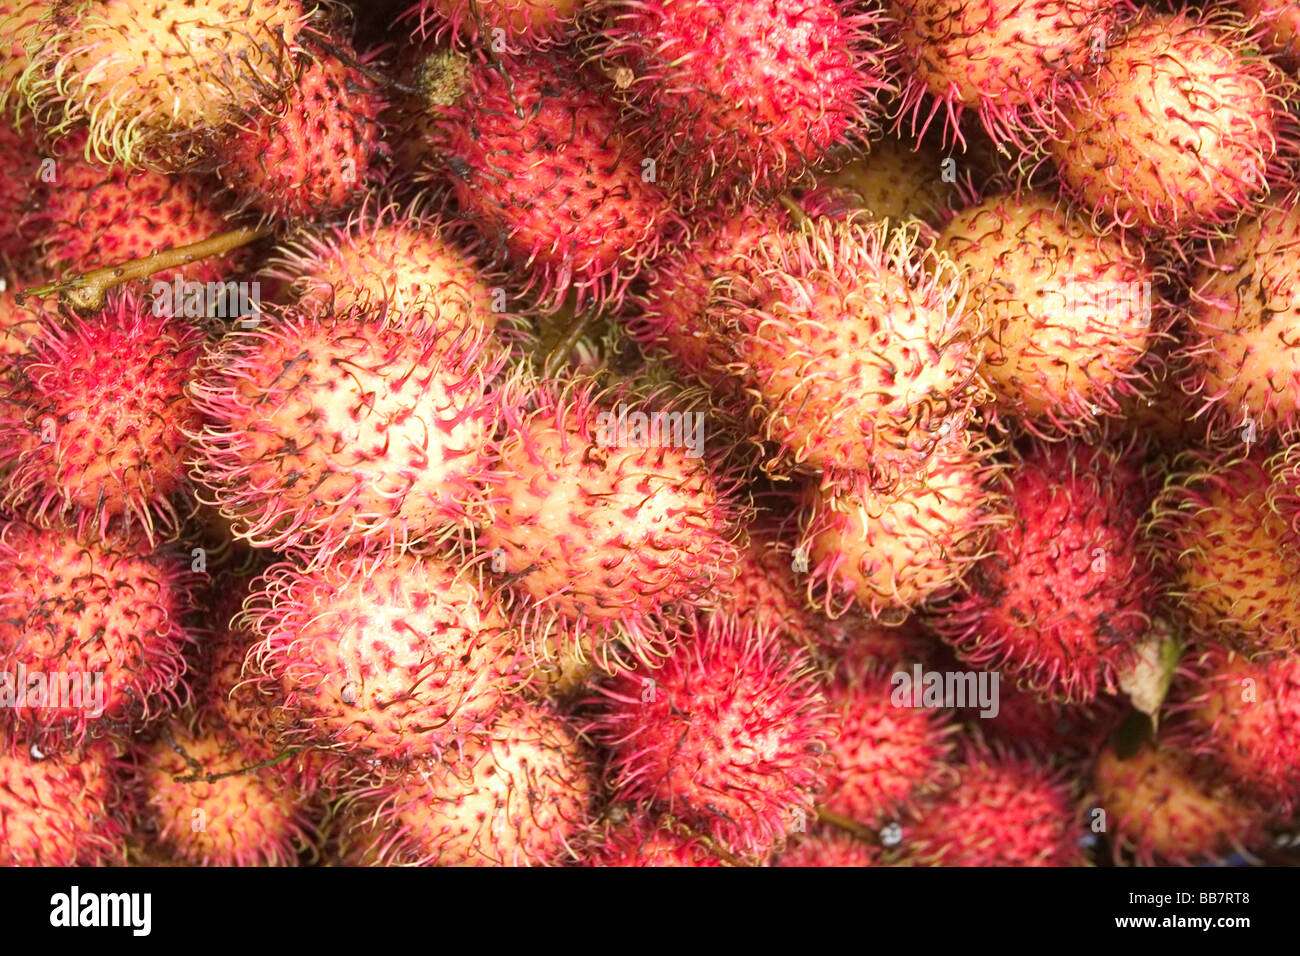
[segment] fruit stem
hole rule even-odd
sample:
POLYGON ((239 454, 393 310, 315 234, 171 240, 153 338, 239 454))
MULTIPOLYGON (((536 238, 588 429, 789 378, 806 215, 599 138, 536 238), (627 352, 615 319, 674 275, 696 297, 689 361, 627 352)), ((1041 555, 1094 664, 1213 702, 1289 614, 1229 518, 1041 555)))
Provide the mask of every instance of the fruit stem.
POLYGON ((201 259, 223 254, 271 234, 273 230, 269 224, 253 227, 242 227, 193 243, 155 252, 145 257, 62 279, 52 284, 18 293, 16 300, 20 306, 27 297, 40 298, 57 292, 62 301, 77 310, 94 311, 103 308, 106 293, 111 289, 126 282, 145 278, 163 270, 181 267, 201 259))
POLYGON ((834 813, 823 808, 817 810, 819 820, 827 824, 835 827, 874 844, 880 847, 881 843, 879 835, 870 828, 846 817, 834 813))
POLYGON ((811 225, 811 221, 802 206, 789 193, 784 193, 778 196, 778 200, 800 229, 808 229, 811 225))
POLYGON ((559 340, 547 354, 543 363, 542 372, 545 377, 557 376, 560 368, 589 324, 594 310, 590 309, 582 309, 577 312, 559 340))

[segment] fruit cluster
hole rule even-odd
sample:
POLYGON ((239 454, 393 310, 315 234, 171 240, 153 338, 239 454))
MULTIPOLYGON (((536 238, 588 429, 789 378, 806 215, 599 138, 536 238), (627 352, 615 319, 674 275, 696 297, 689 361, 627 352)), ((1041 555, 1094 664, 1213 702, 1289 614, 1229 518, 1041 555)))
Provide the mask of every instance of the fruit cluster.
POLYGON ((0 861, 8 864, 786 866, 1169 864, 1285 858, 1300 808, 1300 164, 1299 4, 1278 0, 1142 6, 1122 0, 205 0, 0 0, 0 861))

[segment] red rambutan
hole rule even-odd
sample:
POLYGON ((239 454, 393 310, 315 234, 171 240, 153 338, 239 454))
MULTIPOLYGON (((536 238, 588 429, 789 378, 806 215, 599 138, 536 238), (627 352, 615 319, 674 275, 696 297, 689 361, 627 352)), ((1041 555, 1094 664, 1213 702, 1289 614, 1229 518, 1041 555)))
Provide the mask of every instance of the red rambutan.
POLYGON ((710 841, 671 820, 660 819, 645 813, 635 813, 630 819, 616 826, 608 826, 591 837, 591 847, 582 852, 581 866, 589 867, 721 867, 729 864, 715 853, 710 841))
POLYGON ((793 837, 785 849, 777 857, 773 865, 779 867, 872 867, 881 865, 881 854, 879 849, 862 838, 822 825, 807 834, 793 837))

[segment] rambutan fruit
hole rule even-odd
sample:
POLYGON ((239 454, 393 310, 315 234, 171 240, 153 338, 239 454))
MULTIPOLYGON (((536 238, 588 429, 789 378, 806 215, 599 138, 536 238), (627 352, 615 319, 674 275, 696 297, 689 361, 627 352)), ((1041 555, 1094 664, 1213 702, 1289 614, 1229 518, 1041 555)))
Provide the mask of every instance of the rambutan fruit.
POLYGON ((29 344, 41 327, 44 312, 36 302, 26 300, 22 305, 18 304, 15 291, 9 288, 6 282, 0 290, 0 370, 12 367, 15 360, 25 355, 29 344))
POLYGON ((1072 784, 1058 772, 1033 762, 971 747, 963 762, 953 771, 956 784, 921 807, 910 824, 905 824, 902 848, 909 862, 921 865, 973 867, 1012 866, 1081 866, 1087 862, 1078 842, 1086 834, 1072 784))
POLYGON ((1234 0, 1234 5, 1250 18, 1252 33, 1261 47, 1275 55, 1282 63, 1293 66, 1297 64, 1297 56, 1300 52, 1300 7, 1292 0, 1234 0))
POLYGON ((880 111, 879 101, 890 89, 878 12, 839 0, 811 0, 793 6, 773 0, 740 6, 720 0, 660 0, 650 3, 616 0, 607 5, 603 27, 593 39, 594 54, 622 100, 624 121, 644 144, 661 178, 691 206, 731 199, 769 198, 799 180, 834 148, 868 133, 880 111))
POLYGON ((855 604, 874 618, 897 616, 956 587, 968 567, 977 560, 992 526, 1003 520, 998 470, 992 463, 993 446, 974 433, 963 429, 943 440, 922 466, 919 475, 882 494, 869 488, 851 489, 810 482, 805 485, 799 548, 807 555, 810 567, 806 582, 808 599, 829 616, 838 617, 855 604))
POLYGON ((139 827, 154 845, 174 859, 203 866, 295 866, 300 855, 312 847, 317 837, 298 791, 285 785, 284 773, 278 766, 260 766, 260 759, 245 752, 239 739, 219 727, 206 728, 174 718, 152 739, 134 744, 132 755, 132 792, 138 802, 139 827))
POLYGON ((560 641, 596 637, 595 654, 602 667, 621 657, 621 644, 643 661, 662 651, 663 628, 658 617, 668 604, 703 602, 735 574, 743 511, 732 495, 732 479, 714 470, 703 446, 706 425, 701 412, 675 406, 671 393, 597 392, 592 382, 557 386, 538 384, 525 403, 506 401, 506 419, 492 479, 492 518, 478 529, 477 548, 497 573, 508 575, 522 632, 545 635, 557 628, 560 641))
POLYGON ((678 220, 652 172, 620 130, 615 109, 579 64, 558 51, 502 57, 500 63, 471 66, 465 92, 452 106, 435 107, 437 160, 447 168, 459 214, 481 232, 490 246, 527 271, 524 293, 532 293, 544 307, 557 307, 571 290, 580 306, 621 302, 633 277, 678 227, 678 220))
POLYGON ((1113 699, 1100 697, 1089 705, 1065 704, 1016 687, 1012 681, 1000 680, 998 688, 998 713, 990 718, 974 713, 968 723, 976 726, 986 739, 1007 751, 1045 761, 1077 760, 1083 757, 1091 758, 1117 721, 1120 710, 1113 699))
POLYGON ((907 75, 897 109, 899 126, 909 117, 912 135, 921 138, 938 115, 943 141, 965 143, 959 121, 966 110, 974 111, 990 138, 1030 152, 1045 133, 1058 125, 1063 108, 1077 100, 1080 80, 1094 70, 1099 53, 1120 25, 1126 5, 1116 0, 1044 0, 1034 3, 1006 3, 986 0, 964 3, 948 0, 891 0, 890 9, 898 24, 897 38, 907 75))
POLYGON ((778 243, 754 250, 755 278, 736 282, 718 304, 720 333, 732 342, 733 359, 719 371, 739 377, 750 396, 760 436, 778 446, 776 460, 816 468, 848 469, 864 473, 871 484, 883 490, 914 474, 942 438, 963 424, 983 388, 976 376, 985 329, 976 315, 965 311, 965 281, 950 259, 922 241, 916 224, 900 227, 855 217, 845 220, 819 219, 778 243))
MULTIPOLYGON (((34 260, 33 249, 39 237, 34 231, 28 218, 31 207, 44 199, 44 192, 37 178, 40 157, 37 145, 32 137, 13 128, 0 116, 0 183, 0 276, 9 279, 30 271, 34 260)), ((0 38, 0 50, 4 42, 0 38)))
POLYGON ((609 747, 611 783, 618 798, 662 809, 741 856, 765 857, 789 832, 811 823, 816 799, 825 787, 830 724, 821 691, 813 679, 808 656, 767 632, 714 617, 687 622, 674 650, 658 667, 622 671, 601 686, 590 726, 597 740, 609 747))
POLYGON ((957 212, 940 234, 939 244, 967 274, 971 292, 967 307, 984 315, 992 328, 979 371, 995 392, 1000 406, 1033 430, 1055 435, 1081 432, 1102 417, 1119 415, 1118 395, 1135 393, 1141 388, 1139 363, 1165 324, 1152 300, 1156 273, 1114 236, 1097 235, 1087 220, 1063 208, 1055 197, 1040 193, 998 194, 957 212))
POLYGON ((270 682, 270 693, 284 695, 276 714, 282 742, 324 746, 397 763, 436 752, 493 716, 516 672, 515 638, 498 606, 472 568, 458 569, 439 557, 384 551, 338 554, 328 565, 305 569, 284 561, 268 570, 256 584, 236 627, 246 628, 257 642, 248 665, 270 682))
POLYGON ((841 674, 831 681, 826 695, 831 717, 831 733, 829 742, 828 787, 820 807, 838 816, 868 827, 879 827, 915 805, 918 797, 942 788, 951 770, 947 763, 952 748, 951 736, 955 729, 949 710, 896 703, 893 675, 868 673, 851 676, 841 674))
POLYGON ((1286 523, 1270 506, 1271 468, 1260 452, 1241 458, 1233 454, 1188 451, 1174 461, 1171 475, 1152 512, 1151 535, 1158 542, 1174 573, 1170 594, 1177 601, 1181 617, 1196 637, 1229 644, 1245 651, 1294 650, 1300 645, 1300 551, 1288 534, 1286 523))
POLYGON ((573 30, 576 16, 589 0, 417 0, 398 20, 414 22, 421 36, 432 37, 440 44, 448 42, 468 47, 489 47, 494 53, 515 52, 521 49, 540 46, 561 39, 573 30))
POLYGON ((202 135, 226 122, 228 108, 289 87, 299 71, 295 60, 310 19, 299 0, 193 0, 182 5, 165 4, 143 7, 134 0, 78 0, 58 5, 42 30, 20 85, 41 124, 59 134, 83 123, 87 127, 86 154, 102 162, 132 168, 182 169, 203 156, 202 135))
POLYGON ((140 529, 150 542, 176 537, 187 514, 178 497, 189 488, 185 464, 188 444, 184 433, 198 425, 198 413, 185 396, 185 387, 203 350, 203 333, 187 320, 163 314, 130 293, 117 298, 95 319, 70 318, 44 322, 29 342, 29 355, 20 362, 21 380, 0 409, 0 489, 5 507, 39 524, 53 517, 99 539, 120 529, 140 529))
POLYGON ((881 851, 869 842, 857 836, 822 825, 807 834, 794 836, 787 846, 777 857, 773 865, 779 867, 872 867, 881 865, 881 851))
POLYGON ((80 540, 68 529, 40 529, 15 521, 0 523, 0 665, 0 700, 6 700, 6 721, 17 728, 16 737, 37 741, 46 752, 111 732, 132 730, 178 704, 179 682, 185 668, 183 649, 193 639, 184 622, 192 607, 193 575, 178 561, 160 552, 151 553, 134 540, 102 543, 80 540))
MULTIPOLYGON (((221 211, 209 201, 213 190, 204 178, 191 174, 168 174, 144 171, 130 172, 68 155, 52 159, 55 178, 48 187, 43 208, 28 215, 26 227, 41 237, 41 263, 48 273, 84 273, 103 266, 113 265, 210 238, 229 229, 221 211)), ((153 282, 170 282, 178 276, 197 282, 221 281, 244 260, 238 251, 217 257, 201 259, 175 269, 162 270, 151 277, 153 282)))
POLYGON ((1179 354, 1187 364, 1183 386, 1200 406, 1196 416, 1204 416, 1213 435, 1245 429, 1253 436, 1262 431, 1285 431, 1300 419, 1300 353, 1291 330, 1300 318, 1300 283, 1295 279, 1300 266, 1300 197, 1294 192, 1253 219, 1240 223, 1233 236, 1212 250, 1210 261, 1202 265, 1192 279, 1187 339, 1179 354))
POLYGON ((1215 861, 1231 851, 1247 853, 1266 839, 1261 810, 1239 800, 1224 783, 1212 781, 1196 771, 1183 753, 1169 747, 1144 746, 1135 754, 1123 760, 1109 747, 1098 756, 1093 783, 1106 818, 1106 830, 1116 864, 1131 858, 1140 865, 1187 864, 1215 861))
POLYGON ((935 607, 927 620, 967 664, 997 670, 1035 691, 1065 702, 1087 702, 1101 690, 1115 693, 1117 676, 1133 661, 1137 646, 1147 634, 1158 586, 1154 557, 1143 539, 1141 520, 1148 498, 1145 478, 1129 456, 1106 447, 1068 440, 1058 443, 1030 442, 1020 461, 1008 471, 1012 520, 994 529, 984 558, 966 573, 966 591, 935 607))
POLYGON ((110 746, 102 742, 75 753, 48 755, 0 734, 0 866, 89 866, 121 861, 124 830, 120 806, 118 761, 110 746))
POLYGON ((964 158, 962 171, 958 172, 958 160, 945 155, 927 141, 909 143, 892 134, 872 142, 866 155, 853 157, 837 169, 816 175, 815 190, 843 190, 854 205, 879 220, 888 219, 896 223, 916 219, 937 229, 961 204, 961 194, 969 179, 964 158))
POLYGON ((576 858, 575 848, 591 823, 597 786, 587 746, 562 718, 547 708, 521 702, 503 712, 488 730, 467 736, 445 762, 418 763, 402 778, 361 787, 349 796, 341 842, 345 861, 373 865, 500 866, 553 865, 576 858))
POLYGON ((1171 691, 1169 707, 1177 723, 1180 748, 1197 754, 1229 776, 1242 796, 1258 802, 1281 815, 1290 815, 1300 803, 1300 659, 1293 656, 1251 661, 1223 648, 1209 647, 1187 663, 1171 691))
POLYGON ((258 547, 293 548, 323 557, 366 541, 408 546, 464 521, 467 507, 482 493, 476 483, 487 467, 485 447, 499 418, 498 401, 490 387, 505 357, 479 333, 464 335, 419 321, 400 326, 353 308, 336 313, 294 308, 263 316, 253 329, 233 329, 203 357, 189 393, 204 422, 191 436, 195 446, 194 477, 206 490, 198 495, 232 520, 234 533, 258 547))
MULTIPOLYGON (((240 116, 218 134, 214 146, 219 176, 243 203, 279 220, 316 219, 337 213, 360 201, 367 191, 381 181, 387 149, 379 119, 387 103, 376 82, 363 70, 331 54, 306 65, 294 83, 275 102, 242 109, 240 116)), ((346 47, 343 52, 362 67, 369 66, 374 57, 355 58, 346 47)))
POLYGON ((345 226, 309 231, 281 245, 265 273, 288 284, 288 292, 302 308, 320 311, 344 311, 356 307, 368 313, 406 322, 418 317, 442 329, 492 331, 506 312, 505 277, 484 267, 474 249, 451 241, 448 228, 437 217, 424 212, 425 203, 418 200, 408 205, 366 203, 345 226))
POLYGON ((3 0, 0 4, 0 124, 7 124, 22 114, 25 104, 20 96, 16 96, 18 81, 29 65, 29 52, 40 36, 41 19, 55 6, 54 0, 3 0))
POLYGON ((1088 211, 1099 228, 1115 225, 1133 229, 1145 236, 1179 241, 1209 235, 1234 223, 1280 181, 1295 132, 1285 104, 1292 96, 1293 82, 1250 44, 1245 22, 1236 12, 1217 7, 1214 11, 1142 12, 1120 41, 1107 47, 1098 70, 1082 78, 1079 96, 1064 106, 1064 121, 1047 145, 1055 160, 1064 189, 1088 211))
POLYGON ((718 855, 709 840, 670 819, 657 818, 645 813, 636 813, 623 823, 607 827, 590 837, 590 848, 582 851, 580 865, 589 867, 726 867, 729 863, 718 855))

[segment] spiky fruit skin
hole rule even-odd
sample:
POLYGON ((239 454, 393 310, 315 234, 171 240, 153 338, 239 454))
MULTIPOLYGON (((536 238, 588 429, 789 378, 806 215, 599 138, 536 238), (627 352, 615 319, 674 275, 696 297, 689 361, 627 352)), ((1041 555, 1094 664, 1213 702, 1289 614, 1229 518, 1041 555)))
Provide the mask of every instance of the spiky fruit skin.
POLYGON ((234 534, 259 547, 301 550, 319 557, 364 542, 408 546, 465 520, 466 510, 481 493, 477 482, 488 466, 484 449, 499 417, 498 402, 489 387, 504 360, 490 341, 420 322, 401 326, 353 309, 338 313, 294 309, 263 317, 253 330, 234 329, 204 356, 188 393, 204 419, 195 434, 194 477, 206 488, 199 495, 233 521, 234 534))
POLYGON ((957 784, 922 807, 911 824, 904 826, 903 849, 909 862, 920 865, 971 867, 1020 866, 1082 866, 1086 860, 1077 842, 1085 832, 1070 784, 1059 773, 1028 760, 972 751, 955 771, 957 784))
MULTIPOLYGON (((28 227, 41 235, 41 264, 48 273, 81 273, 147 256, 154 252, 204 240, 230 228, 219 209, 209 201, 213 191, 205 179, 191 174, 168 174, 146 171, 131 172, 70 156, 53 158, 55 180, 50 183, 44 207, 28 216, 28 227)), ((178 274, 188 281, 209 282, 223 280, 244 260, 238 251, 217 257, 201 259, 175 269, 162 270, 150 277, 150 283, 171 282, 178 274)))
POLYGON ((826 827, 821 827, 808 834, 794 837, 772 865, 780 867, 828 867, 845 868, 872 867, 881 865, 881 852, 864 839, 826 827))
POLYGON ((608 827, 593 840, 593 848, 582 853, 581 865, 587 867, 720 867, 729 865, 712 850, 708 840, 669 821, 659 820, 647 814, 639 814, 621 825, 608 827))
POLYGON ((61 325, 47 320, 29 343, 30 354, 20 364, 22 383, 0 407, 0 485, 4 506, 39 524, 53 519, 99 539, 118 532, 141 529, 150 542, 176 537, 186 514, 177 496, 188 489, 185 431, 198 425, 198 413, 185 397, 185 387, 203 350, 203 333, 187 320, 160 314, 129 293, 114 300, 94 319, 67 318, 61 325))
POLYGON ((448 39, 472 49, 489 45, 494 52, 517 52, 521 49, 541 46, 560 39, 573 28, 574 19, 589 0, 458 0, 418 0, 399 18, 415 23, 421 36, 432 37, 440 44, 448 39))
POLYGON ((38 148, 33 138, 25 133, 14 129, 0 116, 0 166, 4 171, 0 181, 0 276, 11 281, 13 276, 30 270, 33 246, 38 238, 28 221, 28 212, 33 202, 44 198, 36 177, 39 160, 38 148))
POLYGON ((1282 175, 1280 155, 1293 135, 1284 104, 1292 87, 1285 75, 1245 42, 1244 23, 1236 14, 1220 10, 1208 14, 1143 12, 1120 42, 1109 47, 1100 69, 1082 81, 1080 99, 1065 109, 1064 125, 1048 144, 1066 192, 1091 212, 1095 225, 1129 227, 1148 237, 1179 239, 1205 235, 1232 223, 1253 206, 1282 175))
POLYGON ((826 692, 832 730, 829 746, 828 787, 821 806, 835 814, 869 827, 882 825, 915 805, 918 797, 937 790, 946 782, 953 727, 950 713, 941 709, 911 706, 911 701, 896 703, 891 674, 864 674, 855 679, 837 678, 826 692))
POLYGON ((852 489, 806 484, 799 546, 808 557, 811 569, 806 582, 808 598, 830 617, 838 617, 855 604, 874 618, 893 617, 953 589, 973 562, 1003 510, 997 487, 998 472, 991 464, 992 446, 963 429, 942 442, 925 462, 919 476, 882 495, 867 487, 852 489))
POLYGON ((1266 838, 1261 810, 1240 801, 1227 786, 1198 774, 1183 755, 1170 748, 1144 747, 1128 759, 1120 759, 1111 747, 1100 753, 1095 770, 1094 786, 1108 818, 1107 827, 1113 856, 1117 865, 1130 858, 1144 866, 1163 864, 1186 865, 1218 860, 1228 853, 1248 851, 1266 838))
POLYGON ((1300 643, 1300 555, 1283 519, 1270 508, 1271 469, 1260 453, 1241 458, 1231 454, 1188 452, 1176 459, 1172 476, 1154 507, 1151 532, 1175 572, 1171 593, 1192 633, 1200 639, 1224 643, 1252 653, 1294 650, 1300 643))
POLYGON ((404 777, 355 792, 349 814, 350 825, 343 839, 345 861, 373 865, 498 866, 554 865, 570 861, 592 817, 597 786, 587 748, 562 718, 544 707, 520 704, 502 714, 488 731, 468 736, 448 760, 418 766, 404 777))
POLYGON ((1133 659, 1137 644, 1146 636, 1158 586, 1153 557, 1142 538, 1141 517, 1147 501, 1145 483, 1134 464, 1105 446, 1066 441, 1053 444, 1034 442, 1008 474, 1012 520, 993 531, 986 557, 966 574, 966 591, 932 613, 930 624, 969 665, 1000 671, 1032 689, 1064 702, 1087 702, 1101 690, 1115 692, 1117 676, 1133 659))
POLYGON ((237 738, 223 729, 192 726, 179 719, 171 721, 154 740, 138 742, 131 753, 139 829, 151 836, 151 842, 169 856, 189 864, 207 866, 296 866, 299 854, 313 844, 315 837, 306 811, 296 791, 286 785, 279 767, 254 767, 262 758, 246 752, 237 738))
POLYGON ((6 736, 0 739, 0 865, 29 867, 102 865, 121 860, 124 829, 120 807, 118 762, 110 747, 101 743, 71 754, 36 756, 30 746, 14 742, 6 736))
POLYGON ((436 216, 426 213, 418 201, 404 207, 366 203, 344 227, 322 228, 280 245, 266 273, 286 283, 290 294, 303 309, 343 311, 354 308, 405 323, 418 318, 441 329, 490 331, 498 326, 503 310, 497 307, 498 292, 504 292, 505 276, 486 269, 473 249, 452 240, 448 227, 436 216))
POLYGON ((1181 731, 1185 729, 1182 745, 1223 770, 1236 785, 1240 795, 1273 810, 1280 817, 1289 816, 1300 802, 1300 699, 1300 659, 1286 657, 1251 662, 1223 648, 1211 648, 1198 654, 1171 693, 1171 710, 1178 716, 1181 731))
POLYGON ((993 141, 1032 150, 1035 138, 1056 126, 1064 105, 1078 98, 1078 81, 1095 67, 1097 46, 1104 46, 1121 21, 1122 4, 1111 0, 1053 0, 1009 5, 988 0, 960 3, 949 0, 892 0, 890 7, 899 25, 898 34, 903 60, 909 68, 898 108, 899 125, 909 116, 912 135, 921 138, 937 116, 944 141, 964 142, 959 122, 965 110, 973 110, 993 141))
POLYGON ((26 687, 17 687, 17 700, 4 716, 17 738, 37 741, 47 753, 116 731, 131 731, 177 703, 178 682, 185 669, 183 650, 192 639, 183 622, 192 607, 192 575, 169 556, 149 553, 136 542, 101 544, 79 541, 69 530, 39 529, 13 520, 0 524, 0 660, 12 683, 20 666, 30 675, 26 687), (43 674, 47 700, 32 700, 32 679, 43 674))
POLYGON ((477 545, 496 573, 507 575, 516 597, 515 610, 524 633, 545 634, 555 627, 568 641, 597 636, 596 661, 609 668, 620 656, 618 641, 643 660, 653 655, 663 638, 659 616, 671 603, 707 603, 713 587, 734 577, 738 551, 740 507, 732 500, 730 478, 714 471, 707 456, 694 457, 665 430, 656 439, 621 433, 616 419, 621 405, 629 412, 673 412, 671 396, 601 394, 589 383, 556 388, 541 386, 525 407, 509 402, 492 483, 494 499, 491 520, 479 529, 477 545))
POLYGON ((871 143, 867 155, 852 158, 837 170, 817 175, 814 190, 842 190, 854 205, 877 219, 888 219, 896 223, 915 218, 937 229, 961 203, 960 195, 966 184, 965 168, 950 181, 944 174, 947 157, 928 142, 909 143, 896 136, 889 135, 871 143))
POLYGON ((398 553, 365 551, 336 556, 327 566, 307 569, 281 562, 266 572, 251 595, 237 626, 246 627, 256 641, 249 665, 270 682, 271 692, 284 694, 278 718, 284 742, 304 741, 397 763, 437 752, 486 721, 499 709, 515 669, 515 640, 495 600, 471 572, 459 572, 443 559, 398 553))
POLYGON ((799 180, 833 148, 863 134, 877 116, 876 99, 889 88, 878 33, 880 15, 837 0, 814 0, 794 6, 770 0, 741 6, 712 0, 657 0, 651 4, 618 0, 609 4, 596 52, 622 99, 624 117, 656 161, 659 173, 690 206, 716 201, 767 198, 799 180))
POLYGON ((977 727, 986 739, 1009 752, 1043 761, 1075 761, 1093 758, 1123 711, 1109 698, 1100 698, 1091 706, 1064 704, 1018 688, 1009 681, 999 681, 998 714, 985 718, 976 711, 970 714, 968 724, 977 727))
POLYGON ((259 99, 265 92, 283 90, 294 81, 298 36, 308 18, 299 0, 199 0, 179 6, 162 3, 144 7, 132 0, 82 0, 60 5, 50 28, 20 84, 42 125, 60 133, 84 124, 88 131, 86 154, 104 163, 134 168, 182 169, 202 157, 202 134, 225 123, 230 105, 259 99))
MULTIPOLYGON (((220 176, 242 203, 282 220, 316 219, 345 210, 363 197, 368 189, 380 183, 387 151, 379 119, 387 104, 374 79, 332 54, 305 66, 300 76, 278 100, 245 111, 232 130, 219 135, 215 148, 220 176)), ((361 57, 360 62, 366 66, 374 57, 361 57)))
POLYGON ((446 165, 461 216, 478 228, 492 248, 503 250, 514 265, 527 268, 526 290, 554 308, 572 291, 580 305, 621 302, 633 277, 657 252, 669 231, 676 232, 677 220, 664 193, 637 159, 637 154, 618 127, 615 109, 578 63, 559 52, 536 52, 470 68, 467 92, 450 107, 436 109, 439 159, 446 165))
POLYGON ((1160 331, 1152 288, 1157 275, 1116 237, 1097 235, 1087 220, 1063 208, 1052 195, 1034 193, 996 195, 958 212, 940 233, 939 244, 967 274, 971 291, 967 306, 984 314, 992 328, 979 371, 993 389, 1002 408, 1040 434, 1078 434, 1101 418, 1120 415, 1119 396, 1136 393, 1142 386, 1138 364, 1160 331))
POLYGON ((1249 17, 1252 27, 1252 32, 1259 40, 1260 46, 1276 55, 1280 62, 1295 66, 1300 48, 1296 38, 1300 31, 1300 7, 1292 0, 1235 0, 1235 5, 1249 17))
POLYGON ((0 291, 0 369, 11 369, 16 365, 15 361, 24 355, 32 339, 41 329, 44 312, 39 303, 29 300, 20 305, 16 302, 16 291, 7 287, 0 291))
POLYGON ((1295 277, 1300 265, 1300 205, 1294 192, 1255 218, 1241 223, 1233 236, 1214 248, 1211 258, 1192 278, 1187 342, 1179 352, 1187 365, 1183 388, 1192 394, 1211 432, 1220 435, 1249 428, 1252 433, 1286 430, 1297 422, 1300 409, 1300 351, 1289 331, 1300 318, 1300 286, 1295 277))
POLYGON ((942 438, 961 426, 982 389, 975 376, 984 329, 964 313, 965 282, 949 258, 923 242, 915 224, 899 228, 854 217, 847 220, 818 219, 811 228, 755 251, 756 277, 736 284, 718 307, 722 339, 730 342, 731 359, 718 371, 739 377, 752 401, 751 415, 760 436, 778 446, 777 461, 815 468, 849 469, 863 473, 872 485, 884 490, 913 475, 942 438))
POLYGON ((24 113, 25 103, 16 94, 18 81, 29 64, 29 50, 39 42, 41 18, 54 6, 53 0, 5 0, 0 6, 0 122, 8 124, 24 113))
POLYGON ((712 323, 709 308, 715 283, 745 270, 750 256, 761 244, 790 229, 789 219, 779 209, 760 205, 695 217, 692 232, 679 247, 670 250, 647 269, 647 289, 638 299, 639 310, 628 326, 632 336, 643 347, 664 355, 679 372, 721 389, 727 385, 727 377, 718 375, 715 367, 727 361, 727 354, 712 323))
POLYGON ((765 857, 789 833, 813 819, 816 796, 824 789, 829 726, 824 701, 810 674, 808 658, 800 651, 788 649, 770 634, 712 619, 681 636, 673 653, 657 668, 621 672, 600 688, 601 708, 592 718, 591 731, 611 750, 610 775, 616 796, 664 810, 741 856, 765 857))

